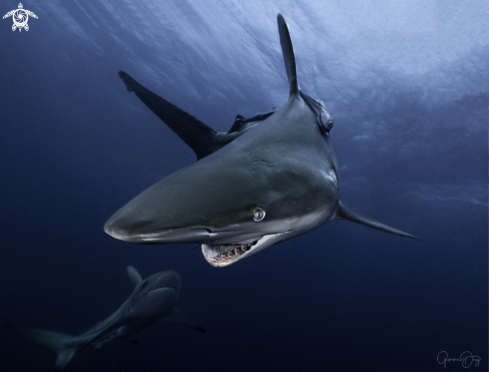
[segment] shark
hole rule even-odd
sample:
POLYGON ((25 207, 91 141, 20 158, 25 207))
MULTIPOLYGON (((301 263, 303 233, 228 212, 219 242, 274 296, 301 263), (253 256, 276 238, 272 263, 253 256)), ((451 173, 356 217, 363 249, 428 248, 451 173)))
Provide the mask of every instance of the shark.
POLYGON ((101 322, 96 322, 85 332, 77 336, 69 335, 52 331, 21 326, 2 318, 0 320, 4 326, 55 351, 57 355, 55 370, 61 370, 67 365, 76 353, 92 345, 97 352, 105 345, 110 343, 119 338, 127 339, 135 343, 137 342, 137 334, 143 329, 160 320, 171 321, 182 324, 201 332, 205 332, 204 328, 189 318, 175 306, 179 294, 181 283, 181 278, 179 274, 172 270, 163 271, 143 279, 140 273, 131 266, 127 266, 127 273, 134 289, 131 294, 123 304, 111 315, 101 322))
POLYGON ((141 244, 198 243, 207 262, 216 267, 226 267, 280 242, 308 232, 334 220, 346 220, 403 237, 419 239, 412 235, 362 215, 343 205, 340 200, 340 175, 338 162, 330 141, 334 121, 331 113, 325 109, 324 103, 304 93, 299 87, 295 55, 288 27, 283 16, 278 13, 277 20, 281 47, 289 86, 288 99, 282 107, 246 119, 238 114, 229 132, 217 132, 196 118, 144 87, 124 71, 118 72, 129 92, 134 92, 140 100, 171 128, 196 153, 197 161, 168 176, 142 192, 112 215, 104 226, 105 232, 114 238, 127 242, 141 244))

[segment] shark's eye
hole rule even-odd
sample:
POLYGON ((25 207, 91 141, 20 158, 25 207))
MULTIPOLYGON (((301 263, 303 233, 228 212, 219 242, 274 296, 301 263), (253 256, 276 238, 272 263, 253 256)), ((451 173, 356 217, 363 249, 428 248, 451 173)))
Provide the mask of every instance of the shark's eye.
POLYGON ((259 222, 263 220, 265 217, 266 213, 263 209, 259 207, 255 207, 253 210, 253 218, 255 222, 259 222))

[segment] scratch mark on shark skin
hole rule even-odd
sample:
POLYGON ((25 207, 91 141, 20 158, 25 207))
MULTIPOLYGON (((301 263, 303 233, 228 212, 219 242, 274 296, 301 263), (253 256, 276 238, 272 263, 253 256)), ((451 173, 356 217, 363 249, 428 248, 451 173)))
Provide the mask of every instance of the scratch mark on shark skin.
POLYGON ((264 165, 274 167, 274 162, 263 160, 255 160, 250 163, 250 166, 260 165, 264 165))

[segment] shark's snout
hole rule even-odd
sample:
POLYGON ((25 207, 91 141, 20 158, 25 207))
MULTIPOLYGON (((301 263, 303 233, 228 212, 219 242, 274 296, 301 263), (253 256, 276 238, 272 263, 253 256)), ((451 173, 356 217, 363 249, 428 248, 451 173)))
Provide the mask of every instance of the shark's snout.
POLYGON ((138 243, 139 241, 139 235, 137 226, 133 224, 124 223, 116 214, 109 219, 104 226, 105 233, 114 238, 122 241, 138 243))
POLYGON ((105 233, 114 238, 126 242, 144 244, 161 244, 184 243, 199 243, 210 239, 210 230, 203 228, 195 228, 177 229, 167 228, 153 229, 151 223, 127 222, 113 217, 105 224, 104 229, 105 233))

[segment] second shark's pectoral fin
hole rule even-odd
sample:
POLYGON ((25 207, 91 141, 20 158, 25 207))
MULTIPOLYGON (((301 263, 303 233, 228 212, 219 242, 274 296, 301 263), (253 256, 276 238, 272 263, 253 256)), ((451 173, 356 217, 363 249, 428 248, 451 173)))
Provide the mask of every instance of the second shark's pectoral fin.
POLYGON ((130 280, 133 287, 133 289, 143 280, 141 275, 135 268, 131 266, 127 266, 126 270, 130 280))
POLYGON ((124 71, 119 71, 119 75, 126 85, 128 92, 134 92, 143 103, 149 108, 175 132, 196 154, 198 159, 200 159, 214 152, 226 144, 219 142, 215 131, 211 128, 191 115, 144 87, 124 71))
POLYGON ((400 236, 419 240, 420 239, 412 235, 379 222, 365 216, 359 214, 341 204, 340 201, 337 211, 336 219, 342 219, 347 220, 367 226, 382 231, 400 236))
POLYGON ((175 308, 173 312, 169 315, 162 319, 166 321, 171 321, 182 324, 186 326, 201 332, 206 332, 204 328, 200 325, 188 317, 182 312, 179 309, 175 308))
POLYGON ((296 62, 291 39, 289 31, 286 23, 282 15, 279 13, 277 17, 278 26, 282 51, 286 68, 287 75, 289 83, 289 98, 295 96, 299 94, 298 78, 297 77, 296 62))

